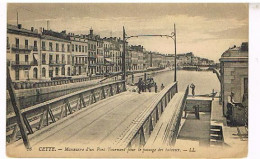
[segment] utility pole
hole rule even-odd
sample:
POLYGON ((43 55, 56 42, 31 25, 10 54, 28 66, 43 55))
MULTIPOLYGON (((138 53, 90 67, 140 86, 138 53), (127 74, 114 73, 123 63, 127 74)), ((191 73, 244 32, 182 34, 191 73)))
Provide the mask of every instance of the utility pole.
POLYGON ((175 52, 175 59, 174 57, 175 65, 174 78, 174 82, 178 81, 177 80, 177 68, 176 57, 177 59, 176 54, 176 39, 177 41, 176 36, 176 31, 175 22, 174 25, 174 38, 175 52))
POLYGON ((17 27, 19 23, 18 22, 18 10, 17 13, 17 27))
POLYGON ((126 54, 126 38, 125 29, 123 25, 123 47, 122 62, 122 69, 123 73, 122 76, 122 80, 126 80, 126 69, 125 65, 126 65, 125 61, 127 60, 125 60, 126 54))

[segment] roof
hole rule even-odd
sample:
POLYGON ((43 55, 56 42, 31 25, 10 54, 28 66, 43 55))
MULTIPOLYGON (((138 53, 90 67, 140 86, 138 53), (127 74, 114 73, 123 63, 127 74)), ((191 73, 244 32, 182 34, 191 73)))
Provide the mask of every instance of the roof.
POLYGON ((12 32, 17 34, 21 33, 19 34, 25 34, 31 36, 39 36, 41 35, 36 32, 37 31, 33 31, 23 28, 19 29, 18 26, 9 24, 7 24, 7 31, 8 33, 12 33, 12 32))
POLYGON ((43 39, 52 40, 65 42, 69 42, 69 40, 61 39, 63 38, 58 38, 53 36, 47 35, 43 35, 41 36, 43 39))

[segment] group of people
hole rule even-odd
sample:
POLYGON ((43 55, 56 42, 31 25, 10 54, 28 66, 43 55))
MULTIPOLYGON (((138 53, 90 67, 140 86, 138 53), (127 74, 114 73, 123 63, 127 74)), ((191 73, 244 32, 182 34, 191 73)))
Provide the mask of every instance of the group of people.
MULTIPOLYGON (((139 78, 139 80, 137 84, 138 90, 139 95, 141 92, 145 92, 147 88, 149 92, 151 92, 151 88, 154 87, 155 91, 156 94, 158 92, 158 88, 156 83, 154 82, 153 84, 151 81, 147 81, 145 82, 141 79, 143 78, 139 78)), ((162 83, 161 87, 161 91, 164 87, 164 86, 162 83)))

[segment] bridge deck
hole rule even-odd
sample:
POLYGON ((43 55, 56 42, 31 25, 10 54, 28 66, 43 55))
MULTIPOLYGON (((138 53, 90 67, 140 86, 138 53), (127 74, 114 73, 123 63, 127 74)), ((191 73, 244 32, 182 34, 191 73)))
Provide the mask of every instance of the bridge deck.
MULTIPOLYGON (((135 92, 124 92, 113 97, 105 99, 94 104, 89 106, 89 108, 83 110, 75 113, 69 118, 65 118, 62 120, 57 122, 51 126, 43 129, 30 136, 30 142, 33 149, 37 149, 41 146, 55 146, 58 148, 63 148, 66 146, 72 146, 80 145, 82 148, 82 145, 86 146, 90 145, 93 146, 97 145, 99 146, 106 145, 113 146, 114 142, 129 126, 133 120, 138 117, 139 114, 146 110, 147 105, 151 102, 152 97, 156 96, 156 93, 152 92, 146 92, 139 94, 135 92)), ((21 140, 19 143, 15 144, 16 148, 23 147, 21 140)), ((11 148, 15 145, 10 145, 11 148)))

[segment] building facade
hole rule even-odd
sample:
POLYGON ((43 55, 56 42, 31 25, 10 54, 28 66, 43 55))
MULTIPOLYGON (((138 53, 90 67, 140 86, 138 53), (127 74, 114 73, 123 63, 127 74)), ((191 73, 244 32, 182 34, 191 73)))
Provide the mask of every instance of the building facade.
POLYGON ((69 35, 71 43, 70 47, 71 49, 71 58, 69 59, 70 63, 72 66, 72 70, 73 70, 71 75, 76 76, 84 75, 88 75, 88 40, 82 35, 74 35, 73 33, 69 33, 69 35))
POLYGON ((242 103, 244 106, 248 106, 248 103, 244 100, 248 98, 248 43, 242 43, 241 47, 237 47, 230 49, 229 49, 223 53, 220 59, 220 63, 221 87, 221 92, 223 111, 223 115, 226 115, 227 107, 228 96, 233 92, 234 94, 234 101, 238 103, 242 103))
POLYGON ((71 75, 71 59, 70 42, 69 38, 65 35, 61 33, 56 32, 49 30, 44 30, 43 28, 42 33, 40 30, 41 38, 41 50, 40 54, 41 60, 41 76, 40 80, 48 80, 53 78, 62 77, 66 77, 71 75))
POLYGON ((95 75, 96 75, 97 61, 97 42, 98 36, 93 34, 93 29, 90 29, 90 33, 87 35, 86 36, 87 40, 88 38, 88 72, 90 76, 95 75))
POLYGON ((41 78, 40 75, 40 62, 39 58, 40 54, 40 37, 38 33, 38 31, 33 28, 31 28, 31 30, 24 29, 21 25, 16 26, 7 24, 7 57, 11 78, 15 81, 20 81, 37 80, 41 78))
MULTIPOLYGON (((84 34, 76 35, 72 32, 67 34, 65 30, 60 32, 49 30, 42 28, 38 30, 32 27, 31 30, 25 29, 19 24, 19 26, 7 24, 7 58, 10 70, 11 78, 15 81, 31 81, 48 80, 66 78, 73 78, 78 76, 83 77, 109 74, 122 72, 123 59, 123 40, 116 37, 102 38, 98 35, 95 35, 92 28, 88 34, 84 34)), ((125 60, 126 71, 144 71, 150 68, 159 68, 172 67, 174 64, 174 56, 161 54, 157 52, 146 51, 142 45, 129 46, 126 41, 125 60)), ((214 63, 214 61, 195 57, 191 51, 190 53, 180 54, 177 55, 177 64, 181 66, 185 65, 214 63)))

